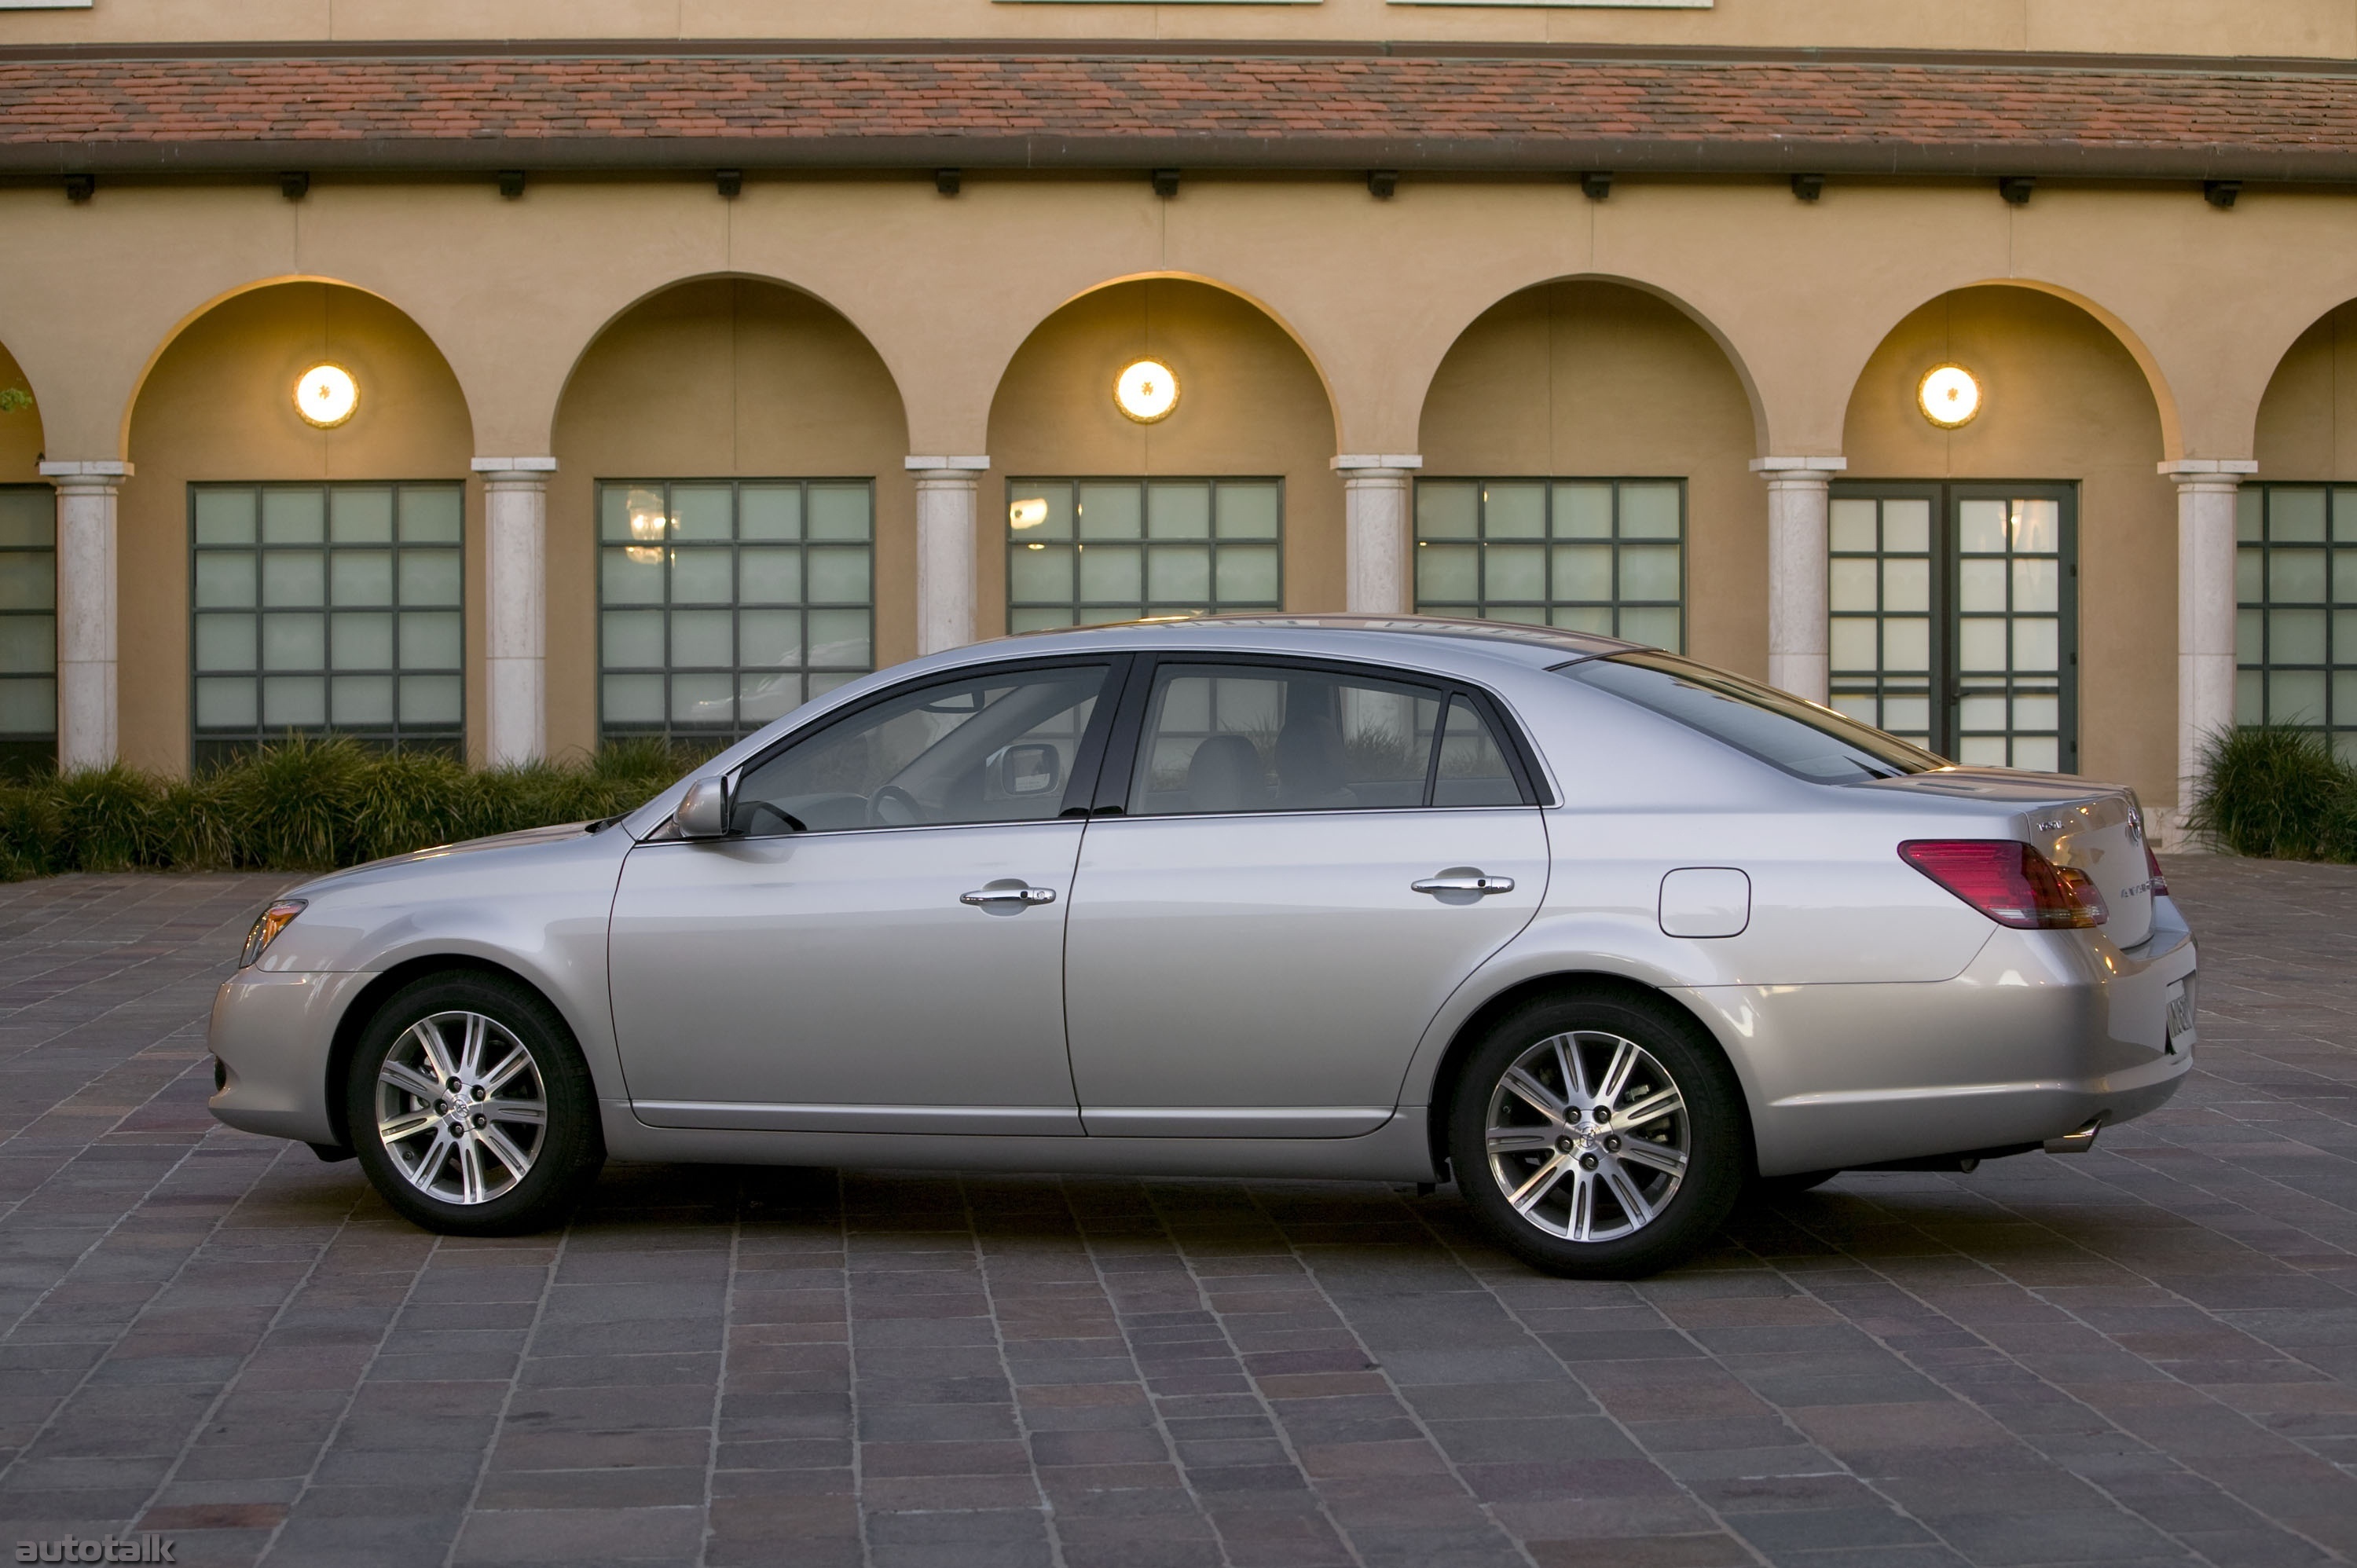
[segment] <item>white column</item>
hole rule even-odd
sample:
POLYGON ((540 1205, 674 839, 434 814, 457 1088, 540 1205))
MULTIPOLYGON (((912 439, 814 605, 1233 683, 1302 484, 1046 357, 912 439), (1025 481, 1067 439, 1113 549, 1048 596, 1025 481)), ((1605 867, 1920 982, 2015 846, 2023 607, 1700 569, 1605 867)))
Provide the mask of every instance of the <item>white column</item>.
POLYGON ((2200 773, 2201 751, 2211 736, 2234 725, 2237 666, 2237 495, 2242 477, 2256 473, 2256 462, 2188 459, 2158 464, 2158 473, 2177 482, 2179 498, 2179 564, 2178 800, 2167 842, 2177 844, 2200 773))
POLYGON ((1828 701, 1828 511, 1830 478, 1846 469, 1846 459, 1836 456, 1770 456, 1755 459, 1749 466, 1767 481, 1769 491, 1769 681, 1774 686, 1820 703, 1828 701))
POLYGON ((64 772, 107 767, 119 759, 117 521, 119 487, 134 474, 133 464, 118 461, 51 461, 39 464, 39 474, 52 480, 58 491, 57 575, 59 767, 64 772))
POLYGON ((975 572, 978 523, 978 476, 990 468, 987 456, 909 456, 904 465, 915 478, 917 514, 917 647, 920 656, 967 645, 975 639, 977 592, 975 572))
POLYGON ((471 467, 484 481, 486 496, 486 711, 484 727, 486 761, 492 767, 515 766, 543 759, 547 755, 545 571, 546 487, 557 463, 553 456, 476 457, 471 467))
POLYGON ((1412 478, 1422 464, 1420 456, 1403 454, 1345 454, 1332 459, 1329 466, 1343 478, 1345 487, 1346 609, 1358 614, 1395 615, 1414 610, 1409 553, 1412 478))

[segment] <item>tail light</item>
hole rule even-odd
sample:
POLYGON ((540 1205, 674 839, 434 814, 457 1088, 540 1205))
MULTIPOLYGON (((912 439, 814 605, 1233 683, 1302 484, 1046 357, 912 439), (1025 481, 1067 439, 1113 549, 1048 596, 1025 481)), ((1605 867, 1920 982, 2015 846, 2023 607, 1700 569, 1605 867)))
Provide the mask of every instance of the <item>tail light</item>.
POLYGON ((2093 928, 2104 922, 2108 914, 2098 889, 2083 872, 2057 866, 2030 843, 2009 840, 1921 840, 1903 842, 1898 848, 1902 859, 1951 893, 1999 924, 2020 929, 2093 928))
POLYGON ((2148 878, 2148 889, 2151 896, 2155 897, 2169 896, 2169 887, 2162 867, 2147 838, 2144 844, 2148 878))

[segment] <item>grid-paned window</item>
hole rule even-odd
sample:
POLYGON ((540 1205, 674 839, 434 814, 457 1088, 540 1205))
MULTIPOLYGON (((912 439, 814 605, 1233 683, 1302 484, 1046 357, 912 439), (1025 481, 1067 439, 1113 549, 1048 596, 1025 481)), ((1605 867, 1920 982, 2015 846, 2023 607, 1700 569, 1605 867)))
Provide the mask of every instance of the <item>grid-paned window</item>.
POLYGON ((370 744, 454 749, 463 741, 463 487, 457 484, 191 485, 193 728, 199 762, 290 735, 343 734, 370 744))
POLYGON ((1006 578, 1010 632, 1167 616, 1281 608, 1283 486, 1277 479, 1025 478, 1009 483, 1006 578))
POLYGON ((20 776, 54 764, 56 754, 56 616, 55 492, 50 486, 0 487, 0 771, 20 776))
POLYGON ((1828 515, 1829 701, 1836 710, 1964 764, 2067 772, 2075 767, 2075 493, 2069 486, 1852 481, 1835 489, 1828 515))
POLYGON ((655 736, 726 740, 746 735, 874 667, 874 501, 868 479, 609 481, 598 486, 601 728, 608 736, 655 736))
POLYGON ((1678 651, 1684 645, 1684 488, 1681 480, 1420 479, 1415 493, 1415 598, 1420 613, 1524 622, 1609 635, 1678 651))
POLYGON ((2245 484, 2238 496, 2238 723, 2268 723, 2321 729, 2342 757, 2357 762, 2357 489, 2307 485, 2245 484))

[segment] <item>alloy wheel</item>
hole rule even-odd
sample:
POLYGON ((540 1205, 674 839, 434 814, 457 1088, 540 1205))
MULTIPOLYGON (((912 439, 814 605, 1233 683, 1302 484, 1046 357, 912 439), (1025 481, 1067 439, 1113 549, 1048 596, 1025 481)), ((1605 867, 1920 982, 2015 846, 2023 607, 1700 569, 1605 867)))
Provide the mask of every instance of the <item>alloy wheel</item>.
POLYGON ((494 1018, 473 1011, 446 1011, 422 1017, 393 1041, 379 1071, 374 1098, 378 1136, 395 1167, 414 1188, 443 1202, 462 1205, 485 1204, 511 1191, 528 1175, 544 1143, 548 1120, 545 1086, 539 1065, 516 1034, 494 1018))
POLYGON ((1684 1093, 1659 1058, 1631 1039, 1604 1031, 1575 1030, 1544 1038, 1513 1058, 1490 1095, 1484 1126, 1489 1172, 1512 1208, 1528 1223, 1551 1235, 1575 1241, 1608 1241, 1641 1231, 1665 1210, 1686 1176, 1693 1135, 1684 1093))

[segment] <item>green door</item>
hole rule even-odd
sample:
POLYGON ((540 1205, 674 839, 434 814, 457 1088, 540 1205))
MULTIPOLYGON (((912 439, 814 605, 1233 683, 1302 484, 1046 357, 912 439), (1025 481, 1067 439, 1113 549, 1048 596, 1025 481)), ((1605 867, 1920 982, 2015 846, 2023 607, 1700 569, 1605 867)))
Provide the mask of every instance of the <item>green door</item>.
POLYGON ((1829 516, 1830 702, 1835 708, 1965 763, 2067 772, 2076 771, 2076 491, 2069 485, 1857 482, 1835 487, 1829 516))

